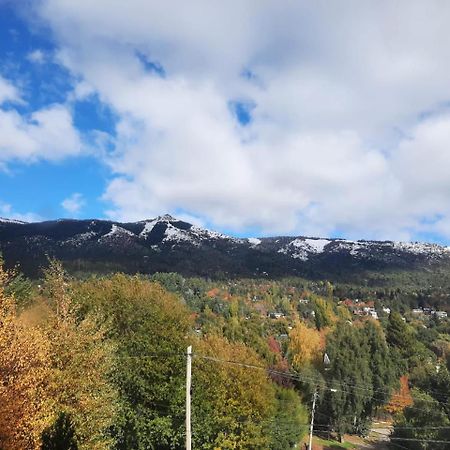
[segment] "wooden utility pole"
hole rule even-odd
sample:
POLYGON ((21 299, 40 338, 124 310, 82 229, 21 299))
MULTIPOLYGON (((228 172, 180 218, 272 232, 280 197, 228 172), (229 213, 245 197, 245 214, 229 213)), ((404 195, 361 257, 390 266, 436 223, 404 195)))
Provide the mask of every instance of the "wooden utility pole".
POLYGON ((313 399, 312 409, 311 414, 310 433, 309 438, 309 443, 308 450, 312 450, 312 441, 314 422, 314 417, 315 413, 316 401, 318 396, 317 387, 314 392, 313 399))
POLYGON ((186 450, 191 450, 191 380, 192 358, 192 346, 187 347, 187 355, 186 378, 186 450))

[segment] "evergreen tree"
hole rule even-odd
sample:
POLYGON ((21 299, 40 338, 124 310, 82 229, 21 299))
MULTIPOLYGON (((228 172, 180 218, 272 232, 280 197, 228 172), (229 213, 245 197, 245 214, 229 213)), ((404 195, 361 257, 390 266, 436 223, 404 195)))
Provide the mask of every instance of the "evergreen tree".
POLYGON ((367 406, 366 414, 369 416, 373 414, 376 408, 387 403, 395 386, 397 381, 394 361, 385 339, 384 332, 377 322, 369 320, 361 331, 363 333, 366 346, 368 353, 369 367, 372 377, 373 396, 367 406))
POLYGON ((55 422, 43 432, 41 450, 78 450, 73 423, 70 418, 66 413, 60 413, 55 422))
POLYGON ((389 316, 388 322, 386 330, 386 340, 390 346, 399 350, 402 356, 408 357, 413 354, 414 346, 414 338, 407 324, 403 320, 401 315, 397 312, 392 312, 389 316))
POLYGON ((343 433, 352 432, 364 434, 366 430, 366 424, 371 400, 373 396, 372 378, 369 359, 368 346, 360 330, 347 323, 340 323, 329 337, 327 344, 327 350, 331 363, 330 369, 327 374, 328 388, 324 393, 320 407, 320 414, 328 418, 327 423, 342 437, 343 433))

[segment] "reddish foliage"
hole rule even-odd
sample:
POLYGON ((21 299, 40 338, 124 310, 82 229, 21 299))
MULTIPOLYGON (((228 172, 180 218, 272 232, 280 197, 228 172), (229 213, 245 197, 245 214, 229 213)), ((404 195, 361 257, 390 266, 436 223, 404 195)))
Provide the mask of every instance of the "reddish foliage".
POLYGON ((287 359, 283 358, 276 362, 271 368, 274 372, 270 372, 270 378, 277 384, 283 387, 288 388, 293 388, 293 383, 291 379, 287 377, 282 375, 281 372, 285 373, 289 371, 289 364, 287 359), (275 373, 280 371, 280 374, 275 373))
POLYGON ((409 376, 405 375, 400 378, 400 388, 392 394, 389 404, 386 406, 386 410, 392 414, 398 413, 404 410, 408 406, 413 405, 413 399, 409 387, 408 377, 409 376))
POLYGON ((218 288, 214 288, 212 289, 205 294, 210 298, 213 298, 218 296, 220 291, 219 290, 218 288))
POLYGON ((274 336, 269 336, 268 339, 268 343, 269 349, 273 352, 277 354, 281 354, 281 347, 279 343, 275 338, 274 336))

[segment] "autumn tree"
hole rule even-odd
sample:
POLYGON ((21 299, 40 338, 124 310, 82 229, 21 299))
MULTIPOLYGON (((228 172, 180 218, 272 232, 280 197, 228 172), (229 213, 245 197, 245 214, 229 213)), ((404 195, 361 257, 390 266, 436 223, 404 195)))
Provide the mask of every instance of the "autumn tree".
POLYGON ((297 320, 293 328, 289 334, 289 346, 288 348, 293 367, 297 370, 302 370, 308 366, 317 365, 322 361, 323 354, 324 342, 321 333, 315 329, 308 327, 304 322, 297 320))
POLYGON ((413 400, 409 386, 408 377, 407 375, 403 375, 399 381, 399 388, 393 392, 391 397, 388 403, 385 408, 390 414, 396 414, 400 413, 407 407, 413 405, 413 400))
POLYGON ((49 373, 48 361, 49 353, 49 344, 45 336, 36 327, 27 325, 18 314, 14 297, 5 293, 10 276, 0 265, 0 449, 5 450, 12 450, 35 449, 39 448, 41 431, 49 424, 45 406, 46 398, 47 377, 49 373))
POLYGON ((40 302, 40 307, 48 309, 43 327, 50 343, 49 355, 50 367, 47 390, 50 397, 49 408, 52 413, 53 421, 56 426, 62 414, 68 416, 73 424, 78 449, 101 450, 110 448, 112 441, 109 431, 116 418, 118 403, 118 392, 109 380, 113 367, 114 347, 106 339, 106 328, 98 323, 101 319, 91 314, 81 314, 79 306, 74 300, 71 282, 67 278, 60 263, 51 260, 49 269, 45 271, 44 295, 40 302))
POLYGON ((243 344, 229 342, 223 338, 212 335, 194 343, 194 352, 199 355, 194 358, 193 371, 193 403, 192 410, 194 447, 204 449, 249 449, 262 450, 269 448, 270 436, 266 431, 274 411, 275 391, 264 368, 264 364, 254 351, 243 344), (232 362, 261 367, 262 369, 241 366, 232 362))

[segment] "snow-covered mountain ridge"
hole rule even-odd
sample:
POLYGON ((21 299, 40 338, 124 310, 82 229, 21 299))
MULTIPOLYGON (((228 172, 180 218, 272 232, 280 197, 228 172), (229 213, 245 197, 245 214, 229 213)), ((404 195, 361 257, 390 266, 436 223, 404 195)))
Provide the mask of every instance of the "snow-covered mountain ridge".
POLYGON ((450 256, 450 248, 431 243, 409 242, 381 241, 370 241, 362 240, 356 241, 341 239, 308 238, 300 237, 294 239, 286 245, 278 250, 281 253, 306 261, 310 255, 316 255, 325 252, 332 252, 347 251, 353 256, 370 257, 370 251, 375 248, 395 252, 404 252, 416 255, 426 255, 433 258, 450 256))
POLYGON ((275 237, 241 238, 232 237, 196 226, 168 215, 130 223, 123 223, 100 220, 62 220, 34 223, 28 223, 0 219, 0 250, 8 261, 20 263, 23 267, 31 265, 35 271, 37 264, 44 264, 47 254, 68 261, 90 261, 94 264, 108 264, 128 272, 152 272, 158 270, 186 271, 193 274, 208 274, 220 272, 253 276, 261 273, 293 275, 309 271, 355 270, 373 267, 378 268, 415 267, 450 261, 450 248, 435 244, 361 240, 357 241, 331 238, 299 237, 275 237))

